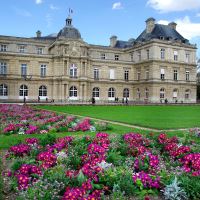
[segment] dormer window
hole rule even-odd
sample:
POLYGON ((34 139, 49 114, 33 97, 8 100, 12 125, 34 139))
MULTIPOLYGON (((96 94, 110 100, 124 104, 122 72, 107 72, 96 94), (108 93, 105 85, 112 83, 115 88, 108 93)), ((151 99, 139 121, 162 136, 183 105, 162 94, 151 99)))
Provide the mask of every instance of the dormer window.
POLYGON ((162 48, 160 51, 161 57, 161 59, 165 59, 165 49, 162 48))
POLYGON ((5 52, 7 51, 7 45, 3 44, 1 44, 0 49, 0 51, 5 52))
POLYGON ((105 60, 105 57, 106 59, 105 53, 101 53, 101 56, 100 54, 101 59, 105 60))
POLYGON ((43 54, 43 48, 41 47, 37 47, 37 54, 43 54))
POLYGON ((178 51, 174 51, 174 61, 178 61, 178 51))
POLYGON ((19 52, 21 53, 25 53, 25 46, 24 45, 20 45, 19 48, 19 52))
POLYGON ((119 55, 117 54, 115 54, 115 60, 119 60, 119 55))

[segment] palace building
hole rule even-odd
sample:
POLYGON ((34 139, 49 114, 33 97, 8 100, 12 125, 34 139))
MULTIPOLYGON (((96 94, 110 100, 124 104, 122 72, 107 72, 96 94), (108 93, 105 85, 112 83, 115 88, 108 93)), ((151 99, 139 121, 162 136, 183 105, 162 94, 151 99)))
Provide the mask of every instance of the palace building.
POLYGON ((130 39, 127 41, 118 40, 116 35, 111 37, 109 46, 104 46, 89 44, 82 39, 79 30, 72 25, 72 18, 69 16, 66 20, 66 25, 56 34, 46 36, 42 36, 41 32, 37 30, 36 37, 28 38, 8 36, 0 36, 0 102, 9 102, 20 101, 25 98, 30 101, 39 99, 42 101, 46 99, 53 99, 57 102, 84 101, 88 101, 93 97, 98 101, 114 101, 116 97, 120 100, 127 97, 129 101, 140 102, 147 102, 158 103, 166 101, 171 102, 196 103, 196 46, 192 44, 178 33, 176 29, 176 23, 173 22, 167 25, 157 24, 154 18, 150 18, 146 20, 146 26, 143 32, 139 35, 137 39, 130 39))

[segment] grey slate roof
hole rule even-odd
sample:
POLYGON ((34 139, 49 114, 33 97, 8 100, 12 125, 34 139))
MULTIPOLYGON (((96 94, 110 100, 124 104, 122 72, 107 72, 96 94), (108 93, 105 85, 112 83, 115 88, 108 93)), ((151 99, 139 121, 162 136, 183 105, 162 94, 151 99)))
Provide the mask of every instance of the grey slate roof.
POLYGON ((79 29, 77 29, 72 26, 66 26, 61 30, 60 31, 58 34, 58 37, 72 38, 75 39, 81 39, 81 35, 79 31, 77 30, 79 29))
POLYGON ((143 31, 136 40, 136 42, 141 42, 148 41, 152 39, 161 39, 161 37, 165 40, 179 40, 184 43, 188 43, 190 42, 178 33, 178 32, 167 25, 157 24, 155 24, 155 26, 151 33, 146 33, 146 30, 143 31))

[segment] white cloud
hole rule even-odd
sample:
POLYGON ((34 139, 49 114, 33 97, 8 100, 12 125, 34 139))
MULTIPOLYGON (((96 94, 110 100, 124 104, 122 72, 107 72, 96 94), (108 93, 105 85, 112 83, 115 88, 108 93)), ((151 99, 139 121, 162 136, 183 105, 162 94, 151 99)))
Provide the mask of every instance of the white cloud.
MULTIPOLYGON (((195 23, 191 22, 190 18, 187 16, 183 17, 185 18, 175 20, 175 21, 177 24, 177 30, 181 35, 187 39, 191 39, 196 37, 200 37, 200 23, 195 23)), ((161 20, 157 22, 160 24, 167 24, 171 22, 165 20, 161 20)))
POLYGON ((51 10, 59 10, 59 7, 55 6, 52 4, 49 5, 49 6, 51 10))
POLYGON ((200 8, 200 0, 148 0, 147 5, 148 5, 162 13, 172 12, 174 11, 178 11, 191 10, 200 8))
POLYGON ((124 9, 123 8, 122 3, 120 2, 115 2, 117 3, 113 3, 112 8, 114 10, 124 9))
POLYGON ((36 5, 37 4, 39 4, 43 3, 43 0, 35 0, 36 5))
POLYGON ((200 17, 200 13, 198 13, 197 12, 196 17, 200 17))
POLYGON ((48 28, 52 26, 52 23, 53 19, 51 15, 50 14, 46 14, 45 18, 47 23, 47 26, 48 28))
POLYGON ((32 15, 29 11, 21 9, 15 7, 13 8, 17 15, 24 17, 31 17, 32 15))

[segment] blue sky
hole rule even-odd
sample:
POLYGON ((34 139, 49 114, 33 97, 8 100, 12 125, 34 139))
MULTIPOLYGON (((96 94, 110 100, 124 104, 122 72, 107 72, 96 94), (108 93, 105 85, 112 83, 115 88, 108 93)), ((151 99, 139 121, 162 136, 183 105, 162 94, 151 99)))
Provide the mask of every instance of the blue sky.
MULTIPOLYGON (((1 0, 0 3, 1 10, 0 15, 0 35, 31 37, 35 36, 35 32, 38 30, 42 30, 42 35, 46 35, 59 32, 60 29, 64 27, 69 8, 73 9, 73 25, 78 28, 85 42, 92 44, 108 45, 110 36, 113 35, 117 35, 119 40, 127 40, 130 38, 136 38, 145 28, 145 20, 150 17, 154 17, 158 23, 167 23, 173 21, 178 22, 177 30, 185 37, 200 47, 200 0, 1 0)), ((200 51, 198 51, 198 55, 200 58, 200 51)))

